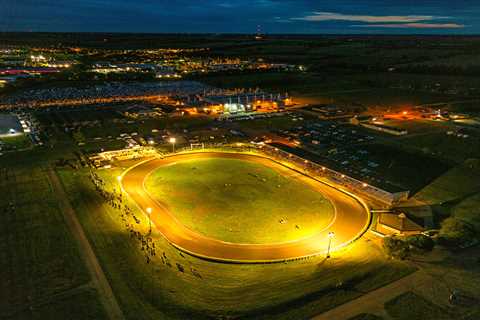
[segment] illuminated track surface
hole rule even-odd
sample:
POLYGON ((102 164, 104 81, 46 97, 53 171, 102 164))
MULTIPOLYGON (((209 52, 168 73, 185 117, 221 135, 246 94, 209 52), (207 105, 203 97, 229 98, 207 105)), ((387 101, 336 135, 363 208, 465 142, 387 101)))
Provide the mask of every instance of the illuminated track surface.
POLYGON ((331 250, 334 251, 350 243, 361 236, 366 230, 370 222, 370 215, 366 206, 358 199, 350 195, 267 158, 245 154, 214 152, 180 154, 162 159, 158 158, 143 162, 127 170, 124 174, 121 182, 123 190, 128 194, 145 213, 147 208, 152 208, 151 220, 156 229, 176 248, 195 256, 217 261, 243 263, 253 263, 283 261, 326 253, 328 245, 328 232, 334 232, 331 250), (151 196, 145 189, 144 182, 152 172, 163 166, 187 160, 199 159, 200 158, 227 158, 257 162, 273 169, 283 174, 303 181, 330 200, 335 209, 335 217, 327 228, 312 236, 288 242, 267 244, 247 244, 226 242, 205 236, 188 228, 175 218, 174 213, 169 211, 166 206, 151 196))

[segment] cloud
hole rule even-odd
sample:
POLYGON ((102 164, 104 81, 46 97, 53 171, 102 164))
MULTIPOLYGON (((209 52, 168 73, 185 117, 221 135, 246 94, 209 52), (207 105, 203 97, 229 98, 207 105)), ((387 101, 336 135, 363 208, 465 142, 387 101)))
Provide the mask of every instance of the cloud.
POLYGON ((372 24, 356 25, 352 25, 351 27, 374 28, 401 28, 406 29, 404 28, 423 29, 458 29, 465 28, 465 25, 461 24, 453 23, 392 23, 390 24, 372 24))
POLYGON ((357 15, 350 15, 338 13, 330 12, 313 12, 313 14, 302 17, 292 18, 290 19, 294 20, 298 20, 315 22, 328 21, 350 21, 372 23, 413 23, 417 22, 433 20, 438 19, 446 19, 449 17, 443 17, 424 15, 413 15, 391 16, 357 15))
POLYGON ((289 20, 316 22, 333 21, 347 21, 365 23, 363 24, 352 25, 349 27, 360 28, 388 28, 393 29, 397 28, 402 29, 460 29, 465 28, 465 25, 452 22, 444 22, 444 20, 448 20, 452 17, 429 15, 355 15, 330 12, 312 12, 312 14, 303 17, 293 18, 289 20))

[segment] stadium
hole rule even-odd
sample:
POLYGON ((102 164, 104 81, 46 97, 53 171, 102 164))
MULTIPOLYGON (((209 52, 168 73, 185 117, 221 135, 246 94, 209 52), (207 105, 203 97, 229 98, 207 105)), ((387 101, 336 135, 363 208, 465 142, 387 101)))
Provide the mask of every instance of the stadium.
POLYGON ((370 223, 370 214, 367 206, 362 199, 287 162, 283 162, 258 152, 230 152, 213 150, 200 152, 193 151, 174 154, 161 158, 155 158, 140 162, 126 170, 119 178, 122 189, 148 217, 152 227, 157 229, 169 243, 178 249, 193 256, 215 261, 239 263, 260 263, 285 261, 320 255, 326 255, 355 241, 367 230, 370 223))

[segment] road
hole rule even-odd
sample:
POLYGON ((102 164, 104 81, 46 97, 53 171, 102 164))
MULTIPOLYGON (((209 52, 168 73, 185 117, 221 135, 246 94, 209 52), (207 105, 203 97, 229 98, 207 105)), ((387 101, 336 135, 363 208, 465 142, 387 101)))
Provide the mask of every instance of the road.
POLYGON ((332 251, 339 248, 361 236, 369 224, 370 216, 365 206, 353 197, 319 181, 284 166, 267 158, 252 155, 214 152, 207 153, 183 154, 161 159, 154 159, 139 164, 127 170, 124 174, 121 182, 123 190, 128 194, 145 213, 147 208, 153 208, 153 213, 151 217, 152 223, 170 243, 179 249, 196 256, 218 261, 244 262, 248 263, 257 262, 280 261, 315 255, 327 251, 329 232, 334 232, 335 236, 332 243, 332 251), (284 243, 264 244, 250 244, 230 243, 207 237, 188 228, 175 218, 174 213, 170 212, 166 205, 155 199, 145 190, 144 181, 151 173, 160 167, 176 162, 208 157, 223 158, 231 158, 260 163, 273 169, 280 173, 303 181, 329 199, 335 208, 336 215, 329 227, 310 237, 284 243))

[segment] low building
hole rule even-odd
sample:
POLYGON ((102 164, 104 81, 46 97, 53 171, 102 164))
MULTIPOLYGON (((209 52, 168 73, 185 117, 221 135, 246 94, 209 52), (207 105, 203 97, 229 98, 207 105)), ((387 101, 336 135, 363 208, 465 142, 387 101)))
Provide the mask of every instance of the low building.
POLYGON ((366 128, 374 130, 383 132, 394 135, 407 135, 408 131, 405 129, 379 124, 371 123, 360 123, 360 125, 366 128))
POLYGON ((376 227, 376 231, 384 235, 409 235, 418 234, 424 231, 424 227, 419 223, 415 221, 404 212, 389 212, 387 213, 380 213, 378 219, 376 227))

